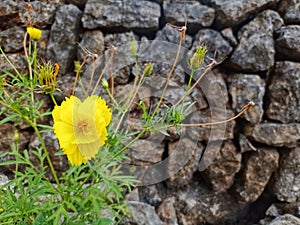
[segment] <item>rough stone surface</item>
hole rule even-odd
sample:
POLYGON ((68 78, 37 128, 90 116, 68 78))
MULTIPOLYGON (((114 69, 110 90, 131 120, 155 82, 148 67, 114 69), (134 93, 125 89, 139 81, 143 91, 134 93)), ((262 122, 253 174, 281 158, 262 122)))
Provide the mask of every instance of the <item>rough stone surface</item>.
POLYGON ((175 208, 177 213, 178 223, 184 225, 207 224, 221 224, 225 221, 232 219, 237 212, 242 210, 243 206, 238 203, 237 199, 225 192, 216 193, 200 186, 196 183, 191 183, 190 186, 178 192, 177 197, 177 204, 175 204, 175 208))
POLYGON ((264 71, 269 69, 274 63, 275 50, 273 36, 273 31, 278 28, 283 24, 283 20, 282 20, 277 12, 270 10, 268 10, 263 12, 256 17, 249 23, 242 27, 238 34, 239 44, 231 56, 230 60, 233 65, 235 69, 250 72, 264 71))
POLYGON ((300 2, 297 0, 284 0, 286 1, 281 1, 282 3, 279 8, 286 6, 286 10, 285 10, 283 18, 287 24, 295 24, 295 23, 299 24, 300 22, 300 2))
POLYGON ((299 225, 300 223, 300 218, 294 216, 289 214, 285 214, 285 215, 280 216, 271 221, 267 221, 267 222, 262 221, 258 224, 261 225, 299 225))
POLYGON ((273 192, 279 200, 287 202, 295 202, 300 200, 300 148, 299 146, 294 149, 288 152, 284 152, 284 154, 280 161, 280 167, 278 172, 276 173, 275 178, 275 182, 273 186, 272 187, 273 192))
POLYGON ((211 165, 203 172, 208 179, 212 186, 213 190, 218 191, 223 191, 229 189, 232 185, 234 181, 235 175, 240 169, 241 167, 241 162, 242 156, 235 146, 232 141, 226 141, 222 146, 219 152, 216 157, 213 161, 211 165))
POLYGON ((162 203, 157 210, 157 213, 159 217, 160 217, 164 224, 165 225, 178 225, 177 216, 176 218, 176 213, 174 205, 176 203, 175 201, 175 197, 171 197, 166 199, 165 199, 162 203))
POLYGON ((193 53, 197 47, 200 46, 206 46, 208 50, 207 54, 205 55, 216 60, 217 62, 222 61, 231 53, 232 49, 232 48, 228 42, 224 39, 220 33, 214 30, 210 29, 201 29, 195 36, 192 51, 193 53))
POLYGON ((160 219, 155 212, 155 208, 154 207, 150 205, 145 203, 132 201, 128 201, 127 203, 126 201, 127 207, 128 211, 129 210, 131 217, 127 217, 123 219, 121 224, 124 225, 132 225, 136 224, 143 225, 163 225, 163 223, 160 219))
POLYGON ((199 3, 199 2, 194 1, 192 2, 177 2, 179 3, 174 2, 170 3, 168 2, 164 2, 163 7, 164 11, 164 15, 166 18, 166 22, 167 22, 174 25, 184 25, 186 21, 188 25, 188 28, 187 33, 191 30, 195 30, 196 28, 209 26, 213 23, 214 17, 214 11, 213 9, 199 3))
POLYGON ((162 159, 162 155, 164 151, 164 147, 162 143, 159 142, 159 136, 156 140, 154 136, 153 138, 155 139, 151 140, 148 140, 153 137, 150 136, 149 138, 145 140, 139 140, 134 143, 130 148, 130 149, 126 151, 126 155, 130 157, 131 159, 131 164, 138 165, 146 165, 160 162, 162 159))
POLYGON ((0 32, 0 46, 3 46, 3 50, 6 52, 10 52, 12 53, 17 51, 23 48, 23 43, 25 32, 24 28, 20 27, 13 27, 0 32))
POLYGON ((245 135, 241 134, 239 134, 239 145, 241 153, 247 152, 250 151, 257 151, 257 150, 247 138, 245 135))
POLYGON ((80 42, 80 46, 78 47, 77 54, 77 58, 81 61, 83 61, 84 57, 90 55, 92 60, 93 58, 93 54, 97 54, 94 56, 101 56, 104 52, 104 37, 101 31, 97 30, 93 30, 95 31, 87 31, 83 33, 83 36, 80 42))
POLYGON ((82 23, 84 28, 93 29, 97 28, 112 29, 135 29, 154 30, 158 29, 160 13, 160 8, 158 4, 153 2, 145 1, 135 1, 131 0, 126 2, 115 0, 109 0, 101 2, 96 1, 92 0, 88 0, 85 6, 84 14, 82 18, 82 23))
MULTIPOLYGON (((180 40, 180 36, 181 32, 180 32, 174 28, 170 26, 165 26, 163 29, 157 32, 155 40, 159 41, 160 40, 170 42, 175 44, 179 44, 180 40)), ((192 44, 192 37, 186 34, 185 38, 183 42, 182 46, 186 48, 190 48, 192 44)))
POLYGON ((222 30, 221 33, 225 39, 227 41, 228 41, 231 46, 236 47, 238 44, 238 42, 235 36, 234 35, 233 30, 230 28, 226 28, 222 30))
POLYGON ((266 212, 266 216, 275 218, 276 217, 281 216, 279 215, 290 214, 300 218, 299 204, 300 204, 299 202, 294 202, 296 203, 275 203, 270 206, 266 212))
POLYGON ((238 190, 240 197, 246 202, 254 202, 261 195, 270 179, 273 173, 278 167, 279 153, 274 149, 270 149, 258 148, 256 152, 252 152, 246 163, 246 165, 242 173, 244 183, 242 185, 238 190))
POLYGON ((224 27, 233 26, 241 23, 256 13, 260 11, 264 8, 277 2, 279 1, 277 0, 256 0, 249 2, 251 1, 232 1, 210 0, 202 0, 203 3, 208 5, 215 9, 215 16, 216 14, 215 22, 218 27, 224 27))
POLYGON ((169 145, 168 170, 170 177, 167 183, 169 187, 182 187, 188 185, 191 181, 195 172, 197 171, 198 167, 198 163, 200 159, 204 149, 202 145, 197 145, 197 141, 194 141, 187 138, 181 138, 178 142, 170 143, 169 145))
POLYGON ((300 63, 296 63, 287 61, 277 62, 276 67, 272 75, 270 84, 268 88, 268 98, 270 102, 268 107, 266 111, 266 115, 271 119, 279 121, 285 123, 300 122, 300 91, 300 63))
POLYGON ((55 20, 51 28, 50 40, 48 46, 47 51, 49 55, 48 56, 52 61, 61 64, 60 69, 61 73, 65 73, 69 69, 73 67, 73 62, 76 55, 77 43, 79 39, 80 25, 80 20, 82 13, 76 6, 72 5, 62 5, 58 10, 55 16, 55 20))
POLYGON ((293 147, 297 145, 298 142, 299 144, 300 138, 300 124, 294 123, 286 124, 266 123, 263 123, 252 126, 246 126, 245 129, 245 134, 249 139, 271 146, 281 147, 284 146, 289 147, 293 147))
POLYGON ((249 110, 242 116, 248 121, 253 124, 261 122, 264 111, 263 108, 263 99, 265 92, 265 81, 257 75, 241 74, 235 74, 229 77, 230 82, 229 87, 229 92, 231 96, 232 102, 232 108, 235 109, 235 113, 239 112, 247 103, 251 101, 256 105, 249 110))
MULTIPOLYGON (((291 25, 287 26, 282 26, 278 31, 277 29, 276 34, 278 37, 275 42, 276 53, 279 57, 278 58, 287 60, 296 61, 300 62, 300 41, 298 37, 300 36, 300 26, 298 25, 291 25)), ((300 7, 300 2, 299 4, 299 9, 300 7)))

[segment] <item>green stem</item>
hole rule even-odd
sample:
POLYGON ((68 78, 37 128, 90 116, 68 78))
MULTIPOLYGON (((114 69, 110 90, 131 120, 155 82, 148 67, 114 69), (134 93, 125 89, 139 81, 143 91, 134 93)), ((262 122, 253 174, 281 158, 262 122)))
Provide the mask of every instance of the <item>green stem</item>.
POLYGON ((112 156, 114 157, 112 158, 116 158, 117 157, 125 151, 136 141, 146 132, 146 129, 145 129, 141 132, 132 140, 124 147, 118 152, 112 156))
POLYGON ((15 72, 19 77, 20 79, 21 77, 21 75, 14 65, 9 59, 1 47, 0 46, 0 51, 4 58, 9 64, 15 72))
POLYGON ((182 114, 184 103, 186 98, 189 93, 191 86, 192 79, 194 75, 195 71, 193 68, 192 69, 189 80, 185 94, 183 97, 183 99, 181 105, 180 113, 182 114))

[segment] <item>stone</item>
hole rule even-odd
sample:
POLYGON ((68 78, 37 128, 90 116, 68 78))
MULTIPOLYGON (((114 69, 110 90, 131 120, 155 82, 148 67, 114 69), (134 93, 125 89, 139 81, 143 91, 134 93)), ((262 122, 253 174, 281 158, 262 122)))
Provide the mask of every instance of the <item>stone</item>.
POLYGON ((247 152, 250 151, 257 151, 257 150, 247 138, 244 134, 239 134, 239 145, 241 153, 247 152))
POLYGON ((153 206, 156 208, 163 202, 163 199, 161 193, 159 192, 165 189, 161 187, 161 184, 155 184, 157 185, 152 185, 142 186, 138 187, 139 191, 139 195, 140 201, 144 202, 153 206))
POLYGON ((128 211, 129 211, 130 215, 130 217, 126 217, 122 220, 121 224, 124 225, 131 225, 135 224, 144 225, 163 225, 163 223, 157 215, 154 207, 148 204, 140 202, 132 201, 127 201, 126 203, 128 211))
POLYGON ((20 50, 25 46, 23 45, 25 32, 24 28, 16 26, 13 27, 0 32, 0 45, 6 53, 12 53, 16 52, 20 50))
POLYGON ((71 5, 64 5, 60 7, 57 11, 55 16, 55 20, 51 28, 50 38, 47 50, 47 53, 50 60, 59 64, 60 66, 60 72, 63 74, 70 70, 73 66, 74 58, 75 60, 77 46, 79 39, 79 34, 81 30, 80 24, 80 20, 83 13, 75 6, 70 4, 71 5))
POLYGON ((282 62, 277 62, 274 71, 271 75, 271 80, 267 90, 267 94, 269 101, 268 108, 266 109, 266 113, 267 117, 273 120, 279 121, 283 123, 287 123, 300 122, 300 100, 300 63, 291 62, 287 61, 282 62))
POLYGON ((151 137, 155 135, 154 133, 152 136, 145 140, 138 140, 132 144, 128 150, 126 150, 125 154, 129 157, 130 157, 131 161, 130 163, 134 165, 151 165, 160 162, 162 159, 162 155, 164 151, 164 147, 162 143, 160 143, 159 138, 157 140, 155 137, 151 137), (151 138, 155 138, 152 141, 151 138))
MULTIPOLYGON (((276 30, 276 34, 277 38, 275 42, 275 46, 277 58, 278 58, 282 60, 287 60, 300 62, 300 41, 298 37, 300 36, 300 26, 298 25, 291 25, 287 26, 282 26, 280 29, 276 30)), ((300 8, 300 2, 299 4, 299 10, 300 8)))
POLYGON ((82 36, 82 38, 78 47, 77 52, 77 58, 81 63, 84 59, 84 57, 89 56, 89 64, 91 63, 104 53, 104 37, 101 31, 97 30, 92 30, 94 31, 85 31, 82 36))
MULTIPOLYGON (((231 122, 215 125, 210 125, 194 126, 198 129, 192 129, 187 131, 189 136, 192 140, 205 141, 215 141, 233 139, 234 135, 234 129, 236 122, 232 120, 231 122)), ((190 123, 195 124, 203 124, 208 123, 212 121, 216 122, 225 120, 230 118, 235 115, 233 113, 230 109, 222 108, 210 107, 210 108, 195 112, 191 118, 190 123)))
POLYGON ((240 170, 241 166, 241 161, 242 157, 240 153, 235 146, 232 141, 225 141, 217 155, 213 160, 211 165, 209 165, 207 169, 203 171, 204 176, 208 179, 209 183, 211 184, 214 191, 219 192, 229 189, 233 184, 236 173, 240 170))
POLYGON ((271 221, 266 224, 267 223, 260 222, 259 225, 299 225, 300 223, 300 218, 294 216, 289 214, 285 214, 285 215, 280 216, 271 221))
POLYGON ((68 3, 73 4, 79 7, 80 9, 84 7, 87 2, 87 0, 67 0, 68 3))
POLYGON ((211 7, 215 9, 215 25, 219 28, 231 27, 242 23, 250 18, 257 13, 268 7, 268 6, 276 4, 279 0, 263 0, 245 1, 232 1, 210 0, 203 0, 201 1, 203 4, 207 4, 211 7))
POLYGON ((238 42, 233 32, 232 28, 226 28, 222 30, 221 33, 222 35, 225 39, 231 46, 236 47, 238 44, 238 42))
POLYGON ((259 77, 261 76, 249 74, 233 74, 235 75, 230 75, 229 79, 229 94, 231 95, 232 103, 232 108, 236 113, 240 112, 247 103, 251 101, 255 103, 253 107, 241 116, 251 123, 254 124, 261 122, 264 113, 263 106, 263 100, 265 92, 265 87, 266 85, 264 80, 259 77))
MULTIPOLYGON (((8 57, 8 58, 13 64, 17 70, 21 73, 27 73, 28 69, 28 64, 24 56, 21 55, 17 53, 9 53, 5 55, 8 57)), ((0 68, 3 70, 10 71, 8 72, 13 72, 13 69, 8 63, 2 54, 0 54, 0 68)))
POLYGON ((182 26, 186 23, 188 24, 187 28, 187 32, 195 31, 200 28, 202 27, 206 27, 211 26, 214 20, 214 10, 204 5, 202 5, 198 2, 194 1, 172 2, 164 1, 163 5, 163 9, 164 15, 166 18, 166 22, 171 24, 174 25, 182 26))
POLYGON ((0 26, 1 30, 4 30, 12 27, 16 25, 16 24, 20 24, 21 20, 20 9, 21 9, 26 6, 25 5, 24 3, 16 0, 15 1, 11 0, 4 0, 0 2, 0 14, 1 22, 0 26))
POLYGON ((242 178, 243 182, 241 187, 239 187, 237 191, 242 200, 246 202, 253 202, 258 199, 265 189, 272 175, 276 170, 278 166, 279 158, 279 153, 274 149, 257 148, 257 152, 252 152, 248 159, 247 159, 245 168, 243 170, 242 174, 242 178))
POLYGON ((164 199, 164 200, 158 208, 157 211, 157 213, 161 220, 163 221, 164 225, 178 225, 177 216, 176 218, 176 213, 174 205, 176 203, 175 201, 175 197, 171 197, 164 199))
POLYGON ((283 20, 282 20, 277 12, 271 10, 267 10, 257 15, 250 23, 243 26, 240 30, 238 34, 239 44, 234 51, 230 59, 231 65, 235 70, 244 71, 250 73, 261 71, 265 71, 274 65, 275 47, 273 37, 273 31, 279 28, 283 24, 283 20))
MULTIPOLYGON (((234 196, 231 195, 227 192, 219 192, 217 193, 204 187, 198 183, 191 183, 188 187, 177 192, 176 191, 176 196, 177 202, 175 203, 175 207, 177 214, 178 223, 184 225, 207 224, 222 224, 226 221, 235 218, 238 212, 241 212, 244 206, 237 201, 234 196)), ((236 222, 231 224, 237 224, 236 222)))
POLYGON ((200 144, 197 145, 197 141, 191 140, 187 138, 182 138, 178 141, 173 143, 169 143, 168 156, 168 168, 169 178, 167 182, 168 187, 177 187, 175 188, 187 186, 191 181, 195 172, 197 171, 199 162, 201 157, 204 150, 204 147, 200 144))
POLYGON ((283 152, 283 156, 281 157, 280 164, 281 165, 278 171, 275 175, 274 183, 271 188, 271 189, 274 194, 280 201, 289 202, 296 202, 300 200, 300 148, 299 146, 287 152, 283 152))
MULTIPOLYGON (((58 177, 61 176, 62 172, 64 172, 68 169, 68 165, 69 165, 67 157, 64 155, 57 156, 56 154, 60 149, 60 147, 57 139, 53 132, 46 132, 41 134, 44 141, 55 170, 57 174, 58 177)), ((34 155, 33 151, 39 148, 41 148, 41 143, 36 135, 32 135, 29 145, 29 149, 30 159, 33 163, 35 165, 40 165, 40 160, 34 155)), ((49 167, 46 169, 47 175, 45 175, 49 178, 50 176, 50 180, 55 181, 49 167)))
MULTIPOLYGON (((130 43, 137 40, 138 39, 136 35, 131 31, 131 32, 122 33, 110 34, 105 35, 104 40, 104 46, 108 46, 109 48, 105 55, 106 62, 108 60, 113 51, 115 55, 114 56, 113 61, 112 70, 114 73, 114 81, 115 85, 123 85, 128 83, 131 71, 130 64, 131 66, 134 62, 134 57, 131 55, 130 50, 130 43), (115 50, 114 52, 113 47, 115 50)), ((105 78, 109 79, 110 75, 110 69, 107 69, 104 74, 105 78)), ((137 48, 139 44, 137 41, 137 48)))
POLYGON ((245 128, 244 133, 246 137, 257 142, 259 142, 270 146, 281 147, 285 146, 286 147, 295 147, 299 141, 300 139, 300 124, 294 123, 287 124, 267 123, 260 123, 262 124, 250 125, 246 125, 245 128))
POLYGON ((45 29, 46 28, 53 23, 55 14, 58 7, 62 5, 62 1, 55 0, 48 3, 48 2, 37 1, 33 1, 29 3, 26 3, 20 4, 24 6, 20 8, 20 15, 22 23, 26 24, 30 24, 41 29, 45 29))
POLYGON ((225 60, 230 54, 232 52, 232 48, 229 43, 225 40, 219 32, 211 29, 200 29, 196 34, 194 38, 194 40, 193 47, 191 51, 194 52, 196 48, 200 46, 204 46, 207 48, 208 52, 206 53, 206 57, 209 57, 214 59, 218 62, 225 60))
MULTIPOLYGON (((180 40, 180 36, 181 32, 176 29, 172 27, 167 25, 163 29, 158 31, 156 35, 155 40, 159 41, 160 40, 173 43, 175 44, 179 44, 180 40)), ((183 47, 188 49, 189 48, 191 47, 193 39, 192 38, 190 35, 186 34, 182 44, 183 47)))
POLYGON ((100 28, 111 31, 116 30, 119 32, 131 29, 132 30, 158 30, 159 20, 160 16, 161 16, 159 4, 153 2, 145 1, 136 1, 132 0, 124 2, 117 0, 108 0, 100 2, 92 0, 88 0, 85 6, 84 13, 82 20, 83 27, 87 29, 91 29, 100 28))
POLYGON ((266 216, 271 217, 277 217, 281 215, 288 214, 295 215, 293 216, 300 217, 299 206, 299 202, 294 202, 296 203, 275 203, 270 206, 267 210, 266 212, 266 216))
POLYGON ((297 0, 287 0, 285 1, 281 1, 282 4, 280 5, 279 9, 283 7, 285 8, 283 18, 287 25, 288 24, 299 24, 300 22, 300 2, 297 0))

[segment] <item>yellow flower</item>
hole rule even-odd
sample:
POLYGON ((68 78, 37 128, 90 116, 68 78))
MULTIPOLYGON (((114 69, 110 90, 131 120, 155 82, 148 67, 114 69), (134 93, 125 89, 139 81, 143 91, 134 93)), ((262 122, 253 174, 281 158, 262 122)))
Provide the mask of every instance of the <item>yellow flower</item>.
POLYGON ((92 158, 98 153, 99 149, 105 142, 107 138, 107 132, 106 128, 109 124, 111 119, 111 112, 103 99, 94 95, 88 97, 82 102, 77 97, 73 96, 65 99, 60 106, 55 106, 52 114, 54 121, 54 132, 59 141, 60 146, 70 161, 71 165, 80 165, 86 162, 92 158))
POLYGON ((42 31, 39 29, 32 27, 27 27, 27 32, 32 39, 37 41, 38 40, 40 39, 42 35, 42 31))

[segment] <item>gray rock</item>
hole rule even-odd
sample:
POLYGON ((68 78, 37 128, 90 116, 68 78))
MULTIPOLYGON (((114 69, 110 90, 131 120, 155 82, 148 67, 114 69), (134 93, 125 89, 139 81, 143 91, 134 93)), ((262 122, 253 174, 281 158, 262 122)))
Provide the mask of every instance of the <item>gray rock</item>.
POLYGON ((234 74, 229 77, 229 92, 231 96, 232 100, 232 107, 235 111, 235 113, 239 112, 247 103, 251 101, 255 103, 255 106, 250 109, 241 116, 250 122, 254 124, 261 122, 264 111, 263 108, 263 99, 265 92, 265 81, 257 75, 241 74, 234 74))
POLYGON ((16 0, 15 1, 11 0, 2 0, 0 3, 0 13, 1 21, 0 26, 1 30, 4 30, 12 27, 16 25, 16 24, 20 24, 21 20, 20 10, 26 7, 24 3, 16 0))
POLYGON ((92 0, 88 0, 85 6, 84 14, 82 18, 82 23, 84 28, 91 29, 100 28, 112 30, 114 29, 120 31, 120 29, 126 30, 131 29, 154 30, 158 29, 160 13, 160 7, 157 3, 146 1, 137 1, 131 0, 126 2, 117 0, 96 1, 92 0))
POLYGON ((67 0, 68 3, 73 4, 79 7, 84 7, 87 2, 87 0, 67 0))
POLYGON ((23 5, 24 6, 20 8, 20 14, 21 20, 24 24, 28 24, 28 22, 33 24, 33 26, 40 28, 45 28, 53 23, 56 10, 59 6, 63 4, 61 1, 56 0, 48 3, 46 2, 39 1, 35 1, 28 3, 21 3, 20 7, 21 6, 23 5), (27 7, 31 7, 30 11, 27 7))
POLYGON ((265 0, 243 1, 231 1, 211 0, 201 0, 206 4, 207 4, 213 8, 215 9, 215 16, 216 14, 215 22, 217 27, 222 28, 227 27, 234 26, 243 22, 248 19, 252 16, 271 5, 272 5, 278 2, 278 0, 265 0))
POLYGON ((6 53, 11 53, 16 52, 22 49, 24 45, 23 44, 25 32, 24 28, 16 26, 13 27, 0 32, 0 45, 6 53))
POLYGON ((279 147, 283 146, 290 147, 294 147, 299 143, 300 137, 300 124, 294 123, 287 124, 265 123, 261 123, 263 124, 258 124, 253 126, 249 125, 248 124, 245 128, 245 135, 250 139, 270 146, 274 146, 279 147))
POLYGON ((246 165, 242 173, 243 181, 244 181, 241 187, 238 188, 238 192, 243 201, 248 202, 253 202, 257 200, 264 190, 271 177, 273 173, 277 168, 279 159, 279 153, 274 149, 270 149, 258 148, 256 152, 252 152, 250 156, 247 160, 246 165))
POLYGON ((195 35, 194 40, 192 51, 193 53, 197 47, 200 46, 206 46, 208 50, 207 54, 206 55, 207 57, 214 58, 217 62, 222 61, 231 53, 232 49, 232 48, 228 42, 224 39, 220 33, 214 30, 210 29, 202 29, 195 35))
MULTIPOLYGON (((95 54, 98 56, 101 56, 104 52, 104 37, 101 31, 97 30, 93 30, 95 31, 85 31, 83 34, 82 39, 80 42, 80 46, 78 46, 77 55, 77 59, 80 59, 78 60, 83 61, 84 57, 89 56, 89 51, 92 55, 95 54), (83 48, 87 50, 88 52, 86 52, 83 48)), ((92 62, 93 58, 92 56, 89 61, 92 62)), ((95 60, 97 58, 96 56, 95 60)))
POLYGON ((300 200, 300 148, 299 146, 295 148, 288 152, 282 152, 284 153, 281 159, 280 164, 281 165, 278 172, 275 175, 275 181, 271 188, 276 197, 281 201, 290 202, 295 202, 300 200))
POLYGON ((121 225, 137 225, 135 224, 144 225, 163 225, 163 223, 157 215, 154 207, 144 203, 132 201, 127 201, 129 202, 126 202, 130 215, 130 217, 125 217, 122 221, 121 225))
POLYGON ((204 149, 202 145, 194 141, 187 138, 181 138, 179 141, 169 144, 169 152, 168 170, 170 177, 167 183, 169 187, 183 187, 189 184, 191 181, 195 172, 197 171, 199 161, 204 149))
POLYGON ((296 203, 275 203, 270 206, 267 210, 266 212, 266 216, 271 217, 277 217, 281 215, 288 214, 295 215, 293 216, 300 217, 299 204, 299 202, 294 202, 296 203))
POLYGON ((282 62, 277 62, 276 65, 275 70, 272 75, 269 87, 267 92, 269 101, 270 101, 266 112, 267 117, 271 119, 279 121, 285 123, 300 122, 300 91, 300 63, 284 61, 282 62))
MULTIPOLYGON (((163 29, 157 32, 155 40, 159 41, 160 40, 170 42, 175 44, 179 44, 180 40, 180 36, 181 32, 180 32, 174 28, 169 26, 165 26, 163 29)), ((186 34, 185 38, 183 42, 182 46, 186 48, 190 48, 192 44, 192 37, 186 34)))
POLYGON ((275 50, 273 36, 273 31, 281 26, 283 22, 278 13, 270 10, 266 10, 257 16, 249 23, 242 27, 238 34, 239 44, 233 53, 230 59, 233 67, 238 70, 242 70, 247 72, 251 72, 264 71, 269 69, 274 63, 275 50))
POLYGON ((234 34, 233 35, 233 31, 232 28, 226 28, 222 30, 221 33, 225 39, 225 40, 229 42, 231 46, 236 47, 238 44, 238 42, 234 34))
POLYGON ((282 5, 280 5, 279 9, 281 8, 283 4, 287 5, 287 7, 284 13, 283 17, 286 23, 289 24, 299 24, 300 22, 300 2, 297 0, 285 0, 287 1, 282 1, 282 5))
POLYGON ((236 173, 240 170, 241 166, 241 161, 242 157, 240 153, 235 146, 232 141, 225 141, 216 157, 211 164, 203 173, 207 177, 209 181, 212 186, 213 190, 217 191, 217 192, 226 190, 230 188, 233 184, 236 173))
POLYGON ((176 193, 177 197, 177 203, 175 204, 175 208, 177 213, 178 223, 184 225, 207 224, 222 224, 228 220, 236 217, 237 212, 241 212, 243 205, 239 203, 235 197, 227 193, 229 192, 221 192, 217 193, 202 187, 204 186, 197 183, 191 183, 188 187, 176 193))
POLYGON ((260 222, 259 225, 299 225, 300 223, 300 218, 294 216, 289 214, 284 214, 286 215, 280 216, 271 221, 266 223, 260 222))
POLYGON ((147 203, 157 208, 162 202, 163 200, 162 196, 160 192, 164 190, 165 189, 161 187, 161 184, 156 184, 158 185, 153 185, 141 186, 137 189, 139 189, 139 195, 140 201, 147 203))
MULTIPOLYGON (((17 53, 10 53, 6 54, 9 59, 13 64, 19 72, 23 73, 27 73, 28 69, 28 63, 25 58, 25 57, 17 53)), ((2 54, 0 56, 0 67, 2 70, 6 70, 12 72, 13 72, 13 70, 12 68, 8 63, 2 54)))
MULTIPOLYGON (((284 26, 277 30, 276 33, 278 37, 275 42, 275 47, 278 58, 287 60, 296 61, 300 62, 300 41, 298 37, 300 36, 300 26, 298 25, 291 25, 287 26, 284 26)), ((300 8, 300 2, 299 4, 299 10, 300 8)))
POLYGON ((149 165, 160 162, 162 159, 162 155, 164 151, 164 145, 158 140, 164 138, 164 135, 162 138, 156 137, 153 136, 161 135, 162 137, 162 134, 152 134, 148 139, 144 140, 138 140, 127 150, 126 151, 126 155, 130 157, 131 161, 131 164, 136 165, 149 165), (153 140, 150 139, 153 138, 153 140))
POLYGON ((245 135, 241 134, 239 134, 239 145, 241 153, 247 152, 250 151, 257 151, 257 150, 247 138, 245 135))
POLYGON ((189 30, 194 30, 201 27, 206 27, 210 26, 213 22, 214 18, 214 10, 204 5, 202 5, 198 2, 194 1, 190 2, 185 1, 181 2, 174 2, 170 3, 166 1, 163 4, 163 8, 165 17, 167 22, 174 25, 180 25, 180 26, 184 25, 186 21, 188 25, 187 29, 188 28, 187 32, 191 31, 189 30))
POLYGON ((81 29, 80 26, 80 20, 82 13, 76 6, 69 4, 71 5, 64 5, 60 7, 56 13, 54 22, 51 28, 50 38, 47 50, 48 56, 53 62, 57 62, 60 66, 61 73, 65 73, 73 67, 73 63, 76 55, 77 43, 79 39, 79 34, 81 29))
POLYGON ((178 221, 177 220, 175 208, 174 204, 176 203, 175 201, 175 197, 168 197, 170 198, 166 198, 158 208, 157 211, 158 216, 160 217, 164 224, 165 225, 178 225, 178 221))

